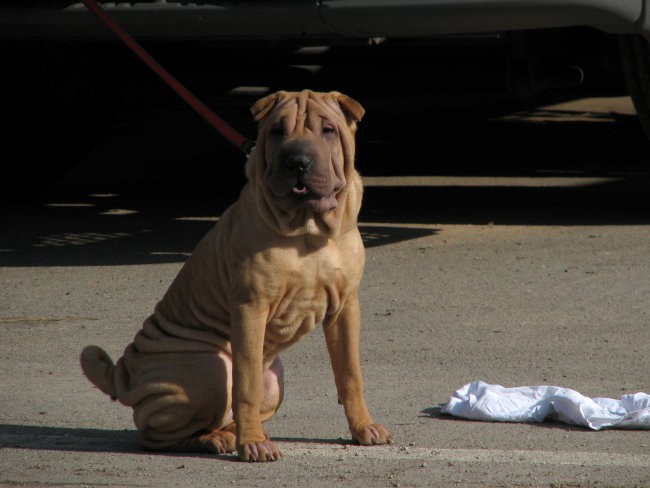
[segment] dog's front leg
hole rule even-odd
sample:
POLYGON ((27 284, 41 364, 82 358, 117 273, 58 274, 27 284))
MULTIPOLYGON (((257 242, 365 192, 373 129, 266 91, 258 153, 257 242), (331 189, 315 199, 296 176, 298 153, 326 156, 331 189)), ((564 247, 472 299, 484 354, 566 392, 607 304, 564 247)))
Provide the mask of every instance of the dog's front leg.
POLYGON ((362 445, 383 444, 392 443, 392 437, 389 431, 382 425, 373 422, 369 413, 365 402, 363 381, 361 371, 359 350, 360 338, 360 310, 358 294, 354 293, 345 303, 340 313, 327 319, 324 323, 324 331, 333 370, 340 403, 343 404, 349 427, 353 438, 362 445))
POLYGON ((263 427, 260 413, 263 399, 263 349, 266 319, 264 315, 251 307, 243 305, 237 308, 232 317, 232 331, 231 336, 233 355, 233 409, 234 417, 237 428, 237 451, 240 459, 246 461, 273 461, 283 456, 275 444, 266 437, 263 427))

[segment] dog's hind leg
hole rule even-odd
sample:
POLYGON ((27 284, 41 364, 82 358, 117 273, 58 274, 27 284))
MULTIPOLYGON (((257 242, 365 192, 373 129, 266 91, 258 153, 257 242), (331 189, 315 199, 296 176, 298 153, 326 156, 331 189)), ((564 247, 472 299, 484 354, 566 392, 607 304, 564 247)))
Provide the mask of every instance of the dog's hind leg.
POLYGON ((234 429, 234 422, 221 429, 200 431, 169 448, 170 451, 183 452, 208 452, 218 454, 222 454, 231 453, 236 451, 236 435, 234 429))
POLYGON ((214 353, 183 353, 147 355, 140 358, 134 383, 140 380, 140 384, 128 392, 134 411, 134 421, 141 434, 139 441, 145 448, 157 450, 226 453, 235 449, 235 435, 229 432, 222 432, 222 428, 233 421, 231 404, 232 366, 229 354, 221 351, 214 353))
MULTIPOLYGON (((236 424, 232 419, 232 411, 226 417, 231 420, 223 427, 212 429, 204 429, 190 436, 167 449, 171 451, 186 452, 209 452, 219 454, 231 453, 236 451, 236 424)), ((264 392, 263 401, 260 415, 263 421, 270 419, 277 411, 282 401, 284 391, 283 366, 279 358, 276 358, 269 368, 263 375, 262 384, 264 392)), ((269 439, 265 431, 265 437, 269 439)))
MULTIPOLYGON (((231 453, 236 451, 236 424, 232 419, 232 411, 227 416, 230 421, 225 426, 213 429, 207 428, 193 434, 174 445, 166 449, 170 451, 185 452, 207 452, 219 454, 231 453)), ((277 357, 263 376, 264 399, 262 404, 261 417, 263 421, 270 419, 276 412, 282 401, 284 388, 283 383, 283 365, 277 357)), ((270 437, 265 433, 266 439, 270 437)))
POLYGON ((264 373, 262 379, 263 393, 263 397, 260 414, 262 422, 269 420, 278 410, 282 402, 284 394, 284 370, 283 365, 279 357, 276 357, 272 364, 264 373))

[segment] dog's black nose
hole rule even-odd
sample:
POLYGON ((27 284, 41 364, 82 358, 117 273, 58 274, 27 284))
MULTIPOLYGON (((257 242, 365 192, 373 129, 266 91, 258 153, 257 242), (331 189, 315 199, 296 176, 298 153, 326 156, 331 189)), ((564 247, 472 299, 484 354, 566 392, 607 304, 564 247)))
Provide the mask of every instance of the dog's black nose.
POLYGON ((302 175, 308 171, 312 163, 312 159, 308 156, 303 154, 291 154, 286 159, 286 163, 288 167, 291 171, 297 175, 302 175))

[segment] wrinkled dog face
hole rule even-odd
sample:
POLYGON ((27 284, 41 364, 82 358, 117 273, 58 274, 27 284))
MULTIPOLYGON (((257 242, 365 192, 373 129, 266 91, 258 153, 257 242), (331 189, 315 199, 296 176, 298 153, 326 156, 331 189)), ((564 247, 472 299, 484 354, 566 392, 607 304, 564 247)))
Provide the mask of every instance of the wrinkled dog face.
POLYGON ((265 159, 266 163, 265 180, 273 195, 277 206, 288 212, 300 208, 306 208, 318 213, 323 213, 335 209, 338 204, 336 196, 344 187, 346 183, 344 171, 344 152, 342 147, 340 131, 345 128, 345 118, 338 104, 332 100, 291 98, 286 100, 281 100, 268 116, 261 129, 266 131, 265 159))

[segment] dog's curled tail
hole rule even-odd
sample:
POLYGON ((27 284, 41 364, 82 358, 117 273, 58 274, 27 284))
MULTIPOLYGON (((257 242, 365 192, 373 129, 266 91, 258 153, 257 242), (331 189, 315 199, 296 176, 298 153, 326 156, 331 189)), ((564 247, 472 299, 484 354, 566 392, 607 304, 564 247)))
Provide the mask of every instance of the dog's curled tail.
POLYGON ((80 356, 81 367, 86 377, 103 392, 110 396, 112 400, 116 399, 117 395, 114 378, 115 370, 115 366, 112 360, 104 350, 97 346, 87 346, 82 352, 80 356))

